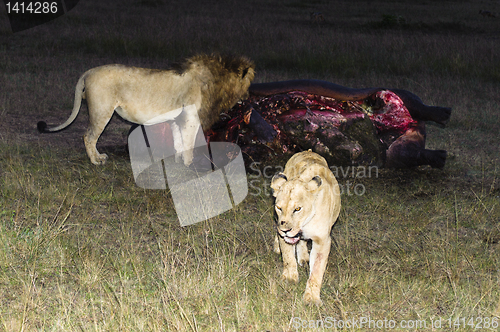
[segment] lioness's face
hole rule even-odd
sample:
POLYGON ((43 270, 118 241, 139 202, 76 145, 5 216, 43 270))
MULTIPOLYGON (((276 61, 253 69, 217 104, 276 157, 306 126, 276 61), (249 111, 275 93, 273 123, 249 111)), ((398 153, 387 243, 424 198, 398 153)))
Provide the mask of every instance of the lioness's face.
POLYGON ((275 207, 277 218, 277 229, 280 236, 289 244, 295 244, 300 240, 302 233, 302 228, 311 220, 315 213, 314 200, 314 192, 308 184, 300 180, 292 180, 284 183, 276 193, 275 207))

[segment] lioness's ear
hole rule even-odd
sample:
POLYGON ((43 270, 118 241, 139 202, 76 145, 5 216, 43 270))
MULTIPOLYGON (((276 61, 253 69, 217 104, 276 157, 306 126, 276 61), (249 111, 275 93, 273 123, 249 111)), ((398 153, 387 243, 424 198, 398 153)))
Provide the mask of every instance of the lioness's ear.
POLYGON ((271 181, 271 187, 273 190, 273 196, 276 197, 276 193, 279 189, 287 180, 287 178, 285 174, 281 172, 274 175, 271 181))
POLYGON ((320 176, 314 176, 311 180, 307 185, 307 189, 312 191, 318 189, 322 184, 322 180, 320 176))

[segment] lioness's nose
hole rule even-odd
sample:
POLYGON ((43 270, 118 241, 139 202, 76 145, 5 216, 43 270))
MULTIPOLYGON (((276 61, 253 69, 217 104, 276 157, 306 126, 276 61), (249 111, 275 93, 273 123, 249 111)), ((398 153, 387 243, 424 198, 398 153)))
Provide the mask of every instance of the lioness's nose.
POLYGON ((282 225, 285 225, 286 223, 287 222, 283 220, 279 223, 282 225))

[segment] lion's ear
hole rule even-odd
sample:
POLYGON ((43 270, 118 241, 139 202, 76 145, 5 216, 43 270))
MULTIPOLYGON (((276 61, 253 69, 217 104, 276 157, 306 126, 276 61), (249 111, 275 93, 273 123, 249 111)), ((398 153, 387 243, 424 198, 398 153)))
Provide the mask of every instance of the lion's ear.
POLYGON ((320 176, 314 176, 309 182, 307 185, 307 189, 311 191, 318 189, 322 184, 322 180, 320 176))
POLYGON ((249 67, 248 67, 243 70, 241 78, 243 79, 246 75, 248 73, 249 67))
POLYGON ((271 187, 273 191, 273 196, 277 197, 276 196, 276 193, 287 180, 287 178, 285 174, 281 172, 274 175, 271 181, 271 187))

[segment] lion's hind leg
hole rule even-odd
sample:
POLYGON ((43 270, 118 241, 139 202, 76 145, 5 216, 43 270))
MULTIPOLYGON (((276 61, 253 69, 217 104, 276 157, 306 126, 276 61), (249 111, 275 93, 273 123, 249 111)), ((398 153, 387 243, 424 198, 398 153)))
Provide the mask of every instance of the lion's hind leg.
MULTIPOLYGON (((96 165, 102 165, 107 161, 108 155, 99 153, 96 147, 97 141, 101 135, 110 120, 112 116, 114 111, 113 107, 109 105, 108 107, 100 105, 99 106, 95 105, 89 97, 88 100, 89 120, 90 124, 84 136, 84 141, 87 153, 92 163, 96 165)), ((104 102, 103 105, 107 105, 104 102)))
POLYGON ((103 130, 95 130, 95 128, 89 127, 86 132, 84 136, 84 141, 87 153, 92 163, 96 165, 101 165, 105 164, 105 163, 108 158, 107 154, 103 153, 99 153, 96 147, 97 141, 101 134, 103 130))

